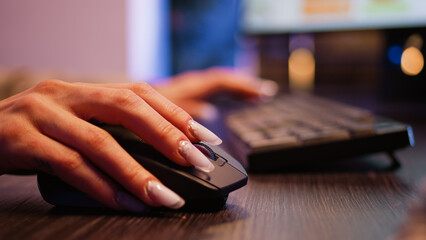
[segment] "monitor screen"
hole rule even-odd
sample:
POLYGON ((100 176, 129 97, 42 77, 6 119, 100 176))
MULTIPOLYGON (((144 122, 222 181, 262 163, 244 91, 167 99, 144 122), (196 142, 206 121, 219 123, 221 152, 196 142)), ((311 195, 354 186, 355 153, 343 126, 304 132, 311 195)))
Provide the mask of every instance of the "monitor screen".
POLYGON ((426 1, 422 0, 245 0, 244 7, 243 30, 247 33, 258 34, 281 33, 313 32, 324 31, 351 30, 370 29, 399 28, 426 26, 426 1))

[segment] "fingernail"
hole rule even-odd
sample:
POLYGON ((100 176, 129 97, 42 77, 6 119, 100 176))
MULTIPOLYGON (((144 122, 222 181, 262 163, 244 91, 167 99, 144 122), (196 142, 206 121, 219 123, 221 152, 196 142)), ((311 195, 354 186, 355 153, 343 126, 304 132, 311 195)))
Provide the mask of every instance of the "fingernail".
POLYGON ((200 140, 213 145, 218 145, 222 143, 222 140, 218 137, 212 132, 197 122, 193 120, 190 120, 189 122, 189 126, 193 134, 200 140))
POLYGON ((181 141, 179 144, 179 150, 186 160, 193 164, 195 168, 205 172, 209 172, 213 170, 214 166, 206 156, 191 143, 188 141, 181 141))
POLYGON ((271 97, 275 96, 278 92, 278 88, 279 90, 277 83, 271 80, 262 80, 261 86, 260 86, 259 90, 259 94, 262 96, 271 97))
POLYGON ((122 191, 118 191, 116 194, 116 200, 120 206, 121 206, 127 210, 131 211, 132 212, 140 213, 149 211, 149 207, 134 197, 127 193, 122 191))
POLYGON ((182 207, 185 203, 184 199, 183 199, 178 195, 174 192, 159 182, 157 181, 151 180, 153 181, 149 181, 147 188, 150 198, 164 206, 169 207, 167 208, 177 209, 182 207))

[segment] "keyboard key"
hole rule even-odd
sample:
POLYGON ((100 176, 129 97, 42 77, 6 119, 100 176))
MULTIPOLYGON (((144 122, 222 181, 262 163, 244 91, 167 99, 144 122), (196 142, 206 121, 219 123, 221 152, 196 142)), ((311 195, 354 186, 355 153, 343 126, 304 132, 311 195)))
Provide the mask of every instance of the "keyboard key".
POLYGON ((275 138, 269 139, 264 139, 254 140, 249 142, 249 146, 255 150, 253 151, 269 150, 279 148, 285 148, 298 146, 302 145, 302 142, 297 138, 293 136, 284 136, 282 137, 275 138))
POLYGON ((349 131, 345 130, 337 129, 330 129, 332 130, 328 130, 319 132, 309 133, 303 134, 299 136, 301 140, 302 140, 304 144, 314 144, 330 142, 332 141, 345 140, 350 138, 350 134, 349 131))
POLYGON ((262 132, 258 131, 252 131, 250 132, 242 133, 240 136, 244 141, 249 142, 260 140, 261 140, 265 139, 265 135, 262 132))

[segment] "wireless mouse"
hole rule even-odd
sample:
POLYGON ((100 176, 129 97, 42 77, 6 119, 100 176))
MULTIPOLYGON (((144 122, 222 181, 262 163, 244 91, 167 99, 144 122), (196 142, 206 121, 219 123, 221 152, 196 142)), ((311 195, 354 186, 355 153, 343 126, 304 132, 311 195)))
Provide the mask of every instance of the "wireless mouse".
MULTIPOLYGON (((146 169, 156 176, 161 182, 185 199, 186 203, 182 210, 208 211, 222 209, 226 202, 229 193, 246 185, 248 178, 246 171, 238 161, 218 146, 214 146, 201 142, 195 144, 212 162, 215 166, 214 170, 208 173, 198 170, 193 167, 184 167, 174 163, 152 147, 144 142, 130 131, 123 127, 119 126, 103 125, 102 127, 110 133, 127 152, 146 169)), ((61 207, 104 207, 93 199, 64 182, 57 177, 43 173, 38 173, 37 177, 39 190, 44 200, 53 205, 61 207)))

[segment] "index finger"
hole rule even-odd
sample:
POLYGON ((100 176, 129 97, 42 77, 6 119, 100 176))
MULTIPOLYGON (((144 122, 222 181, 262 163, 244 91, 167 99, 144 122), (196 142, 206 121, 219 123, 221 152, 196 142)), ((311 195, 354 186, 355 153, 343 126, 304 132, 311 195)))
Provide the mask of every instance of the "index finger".
MULTIPOLYGON (((191 142, 186 134, 176 127, 174 121, 179 123, 182 129, 185 125, 186 132, 190 132, 188 124, 194 123, 188 114, 167 100, 163 100, 153 101, 156 105, 157 109, 153 108, 141 97, 131 90, 123 88, 112 88, 89 85, 81 85, 73 86, 74 91, 70 91, 69 98, 73 102, 78 102, 71 104, 74 112, 79 116, 87 120, 92 119, 96 119, 109 124, 121 125, 127 128, 158 150, 171 160, 182 165, 187 165, 191 164, 200 170, 208 172, 214 169, 214 165, 191 142), (162 116, 159 112, 169 112, 172 122, 162 116)), ((162 96, 156 94, 154 90, 144 90, 152 95, 150 99, 155 99, 162 96)))
MULTIPOLYGON (((129 89, 135 93, 164 118, 175 126, 193 142, 203 141, 214 145, 218 145, 222 143, 222 140, 209 130, 194 120, 188 113, 165 97, 159 93, 152 87, 145 83, 133 83, 131 84, 96 84, 99 86, 117 89, 129 89)), ((79 83, 82 85, 91 86, 92 84, 79 83)))

